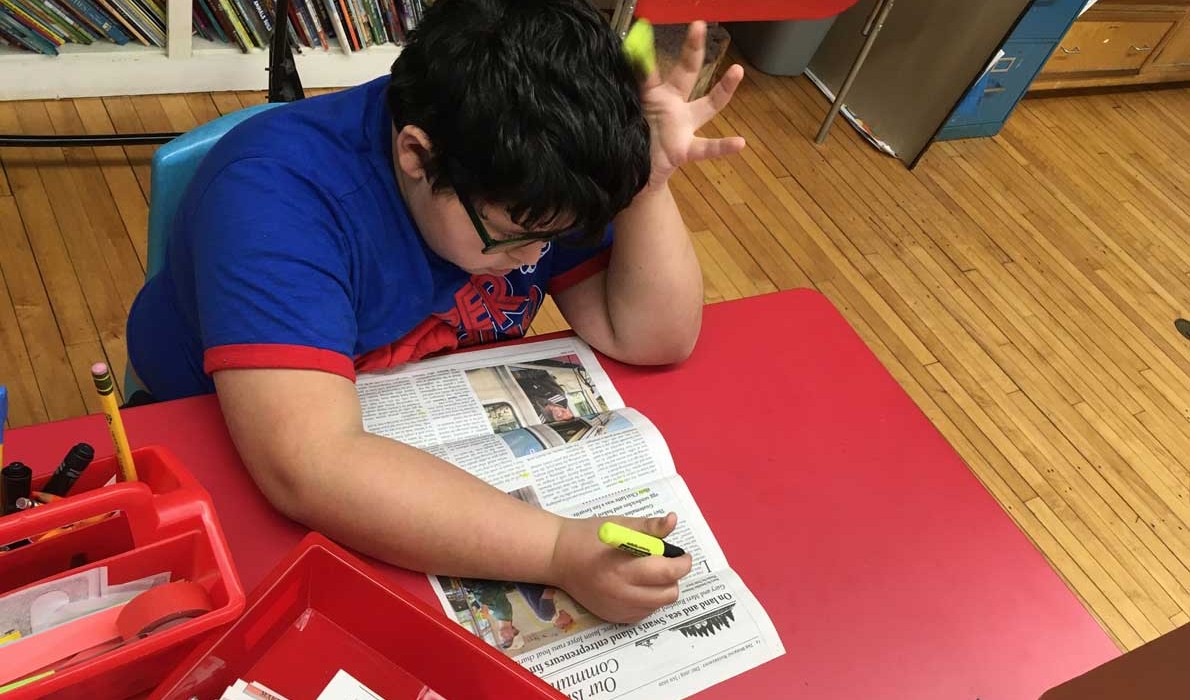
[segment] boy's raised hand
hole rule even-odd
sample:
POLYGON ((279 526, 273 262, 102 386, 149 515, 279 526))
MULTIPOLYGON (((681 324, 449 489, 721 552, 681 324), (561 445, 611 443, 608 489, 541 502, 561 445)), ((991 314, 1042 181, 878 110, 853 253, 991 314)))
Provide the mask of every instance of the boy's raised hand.
POLYGON ((622 623, 633 623, 645 618, 656 610, 677 600, 679 594, 678 581, 690 571, 693 560, 689 554, 674 559, 657 556, 637 557, 602 543, 598 535, 600 524, 611 521, 660 538, 667 536, 676 526, 677 518, 673 513, 661 518, 631 518, 609 517, 563 520, 554 549, 552 564, 553 574, 551 583, 565 591, 591 613, 607 621, 622 623))
POLYGON ((649 186, 654 187, 664 185, 673 172, 686 163, 737 153, 745 148, 745 140, 739 136, 711 139, 696 136, 695 132, 708 122, 728 104, 744 75, 743 66, 733 64, 706 96, 689 102, 704 60, 707 28, 703 21, 690 24, 678 61, 664 81, 656 67, 642 85, 641 99, 651 130, 651 147, 652 169, 649 186))

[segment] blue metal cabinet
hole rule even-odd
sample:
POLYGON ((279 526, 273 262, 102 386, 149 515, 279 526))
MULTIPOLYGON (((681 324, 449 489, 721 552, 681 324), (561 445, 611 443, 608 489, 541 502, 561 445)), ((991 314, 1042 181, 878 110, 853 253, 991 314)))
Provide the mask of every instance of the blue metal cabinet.
POLYGON ((1005 53, 973 87, 955 110, 936 139, 943 140, 988 136, 997 134, 1078 15, 1086 0, 1034 0, 1026 14, 1002 47, 1005 53))
POLYGON ((1010 40, 1044 40, 1056 42, 1063 37, 1087 0, 1034 0, 1028 12, 1014 31, 1010 40))

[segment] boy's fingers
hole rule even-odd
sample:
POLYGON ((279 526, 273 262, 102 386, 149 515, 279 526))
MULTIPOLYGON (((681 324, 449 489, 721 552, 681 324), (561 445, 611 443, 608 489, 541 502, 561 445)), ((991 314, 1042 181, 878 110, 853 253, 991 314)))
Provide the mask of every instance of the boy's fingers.
POLYGON ((660 586, 665 587, 673 585, 683 577, 689 573, 692 567, 692 557, 687 554, 681 557, 672 558, 656 557, 643 558, 625 573, 625 577, 630 584, 653 587, 660 586))
POLYGON ((690 107, 696 128, 704 125, 717 115, 730 101, 743 78, 744 69, 737 64, 730 67, 719 81, 708 94, 692 103, 690 107))
POLYGON ((669 81, 680 94, 688 98, 697 82, 698 76, 702 68, 705 56, 706 22, 696 21, 689 26, 686 38, 682 47, 680 58, 671 71, 669 77, 669 81))
POLYGON ((662 80, 660 72, 655 66, 654 70, 643 78, 641 85, 643 90, 648 90, 656 87, 662 84, 662 80))
POLYGON ((680 590, 678 584, 672 584, 667 586, 638 587, 633 590, 634 604, 647 609, 649 614, 659 608, 674 603, 680 596, 680 590))
POLYGON ((695 138, 688 149, 687 157, 690 162, 705 160, 738 153, 744 149, 746 142, 741 136, 730 137, 717 139, 695 138))
POLYGON ((663 538, 670 534, 676 526, 677 522, 677 516, 673 513, 669 513, 661 517, 648 518, 639 520, 637 526, 640 531, 658 538, 663 538))

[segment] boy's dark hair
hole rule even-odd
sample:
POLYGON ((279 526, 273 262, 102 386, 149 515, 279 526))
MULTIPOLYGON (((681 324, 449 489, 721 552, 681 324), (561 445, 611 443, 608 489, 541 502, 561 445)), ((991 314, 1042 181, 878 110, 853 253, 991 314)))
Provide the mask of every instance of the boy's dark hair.
POLYGON ((650 169, 649 130, 642 111, 636 78, 622 53, 619 39, 588 0, 438 0, 426 13, 392 68, 387 97, 395 127, 416 126, 426 131, 434 147, 426 168, 434 191, 451 190, 475 200, 505 205, 514 221, 527 228, 543 228, 571 215, 587 241, 599 241, 611 220, 646 185, 650 169))

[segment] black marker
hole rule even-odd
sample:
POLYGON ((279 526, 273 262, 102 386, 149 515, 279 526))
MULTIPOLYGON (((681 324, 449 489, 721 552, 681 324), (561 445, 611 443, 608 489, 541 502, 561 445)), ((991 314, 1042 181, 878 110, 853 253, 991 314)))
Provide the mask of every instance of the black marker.
POLYGON ((75 482, 92 461, 94 456, 94 451, 92 446, 86 443, 80 443, 72 447, 44 487, 42 492, 62 497, 67 495, 75 482))
POLYGON ((23 498, 30 499, 31 493, 32 469, 20 462, 14 462, 0 470, 0 488, 2 488, 2 506, 4 515, 17 512, 17 500, 23 498))

